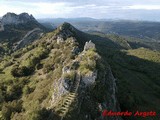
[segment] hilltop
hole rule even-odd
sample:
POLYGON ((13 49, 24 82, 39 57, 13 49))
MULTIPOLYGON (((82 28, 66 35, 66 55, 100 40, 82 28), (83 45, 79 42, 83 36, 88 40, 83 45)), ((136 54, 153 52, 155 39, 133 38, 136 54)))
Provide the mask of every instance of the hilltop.
MULTIPOLYGON (((44 35, 38 40, 34 42, 30 45, 21 49, 16 51, 9 56, 4 57, 0 64, 1 71, 0 75, 1 101, 1 106, 0 115, 2 119, 11 119, 13 120, 18 119, 29 120, 53 119, 57 120, 63 118, 71 120, 80 119, 86 120, 90 118, 94 119, 97 118, 101 118, 101 110, 100 105, 104 109, 108 108, 117 111, 119 108, 115 90, 116 88, 115 79, 112 74, 111 69, 109 66, 98 53, 96 49, 96 45, 92 41, 80 40, 79 35, 85 34, 74 27, 68 23, 65 23, 60 26, 54 31, 44 35)), ((111 118, 112 119, 116 118, 120 120, 122 118, 116 117, 111 118)))
MULTIPOLYGON (((35 41, 34 39, 31 44, 26 44, 24 41, 24 46, 13 51, 9 54, 3 55, 0 61, 0 119, 15 120, 19 119, 26 120, 42 120, 46 119, 51 120, 58 120, 62 119, 71 120, 81 120, 98 119, 103 120, 102 113, 104 109, 115 111, 137 111, 135 110, 146 111, 153 110, 157 112, 157 115, 160 111, 159 106, 159 94, 160 90, 159 75, 160 69, 159 58, 159 51, 156 51, 154 46, 141 42, 132 40, 122 36, 104 34, 95 32, 91 34, 85 33, 77 29, 69 23, 65 22, 53 31, 44 34, 35 41)), ((116 120, 114 119, 122 120, 121 117, 106 117, 107 120, 116 120)), ((130 119, 139 120, 139 118, 126 118, 122 118, 126 120, 130 119)), ((159 119, 158 117, 154 117, 155 120, 159 119)))
POLYGON ((1 51, 0 54, 6 54, 10 53, 16 49, 22 48, 23 47, 31 43, 35 40, 41 37, 42 34, 49 31, 50 30, 46 28, 39 23, 37 21, 33 16, 28 14, 29 13, 22 13, 18 15, 14 13, 7 13, 1 18, 0 23, 0 47, 1 51))
POLYGON ((29 13, 22 13, 18 15, 14 13, 9 13, 9 12, 3 16, 1 20, 1 21, 3 25, 14 24, 22 24, 30 22, 36 22, 36 20, 33 16, 28 14, 29 13))

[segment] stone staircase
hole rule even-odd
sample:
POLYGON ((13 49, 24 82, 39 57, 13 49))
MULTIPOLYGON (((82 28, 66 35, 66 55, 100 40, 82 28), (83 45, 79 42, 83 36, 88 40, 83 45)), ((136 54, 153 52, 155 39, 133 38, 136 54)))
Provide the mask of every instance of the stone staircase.
POLYGON ((72 103, 76 101, 75 100, 78 94, 77 92, 79 87, 80 81, 81 80, 80 75, 79 73, 76 73, 75 79, 70 91, 70 92, 66 98, 63 102, 60 108, 57 112, 59 115, 60 117, 61 115, 61 120, 63 120, 63 119, 65 116, 68 111, 69 113, 69 109, 72 103))

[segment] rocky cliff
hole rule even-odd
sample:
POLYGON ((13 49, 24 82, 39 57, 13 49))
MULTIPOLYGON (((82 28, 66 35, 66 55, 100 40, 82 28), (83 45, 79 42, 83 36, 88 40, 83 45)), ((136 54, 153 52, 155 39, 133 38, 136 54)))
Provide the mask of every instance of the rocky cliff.
MULTIPOLYGON (((117 117, 103 117, 102 114, 103 110, 121 111, 120 110, 119 105, 116 96, 116 92, 117 92, 115 79, 111 71, 111 69, 109 65, 101 63, 102 59, 100 55, 96 52, 96 48, 94 43, 90 41, 91 42, 86 42, 85 46, 83 51, 78 52, 74 60, 64 66, 62 70, 63 71, 60 79, 56 81, 54 81, 53 86, 53 91, 52 98, 50 102, 51 105, 50 105, 49 109, 53 109, 55 113, 50 116, 54 117, 58 115, 58 118, 70 120, 70 119, 85 120, 98 119, 103 120, 107 119, 108 120, 120 120, 123 118, 117 117), (101 68, 100 68, 96 66, 101 66, 101 68), (73 112, 78 111, 75 113, 73 112)), ((67 23, 68 24, 64 23, 60 28, 61 32, 59 33, 58 34, 57 40, 58 42, 61 37, 63 39, 63 43, 59 42, 57 43, 62 44, 65 42, 69 42, 67 38, 73 36, 74 34, 74 29, 71 25, 67 23), (63 26, 66 26, 71 29, 67 29, 63 26)), ((75 37, 71 44, 75 44, 76 40, 76 36, 73 37, 75 37)))
POLYGON ((0 19, 0 31, 3 31, 4 29, 3 25, 0 19))
POLYGON ((27 13, 22 13, 18 15, 14 13, 7 13, 1 18, 0 23, 0 43, 4 43, 8 44, 7 49, 10 49, 10 51, 6 51, 6 53, 10 53, 11 51, 15 51, 15 50, 23 47, 29 44, 38 39, 42 36, 42 34, 50 30, 44 27, 44 26, 37 22, 35 18, 27 13))
MULTIPOLYGON (((11 55, 0 61, 0 66, 1 70, 0 77, 4 79, 3 84, 0 84, 3 89, 3 95, 1 91, 0 92, 2 102, 0 105, 2 105, 2 109, 0 109, 0 119, 23 120, 92 120, 96 120, 94 119, 103 120, 122 120, 118 117, 105 117, 101 115, 104 110, 120 111, 118 102, 116 98, 116 92, 117 92, 115 79, 107 62, 102 55, 98 52, 97 45, 94 40, 89 39, 88 41, 85 37, 88 35, 79 31, 68 23, 64 23, 54 31, 46 34, 42 36, 39 40, 35 41, 30 45, 18 50, 15 49, 15 52, 11 55), (78 36, 81 36, 85 39, 82 39, 78 36)), ((32 33, 35 31, 39 31, 39 29, 35 29, 29 32, 19 43, 20 44, 25 45, 28 38, 32 37, 32 33)))
POLYGON ((9 13, 5 14, 2 18, 2 20, 1 20, 3 25, 12 24, 17 24, 15 25, 19 24, 22 24, 33 21, 36 22, 35 18, 31 15, 30 15, 27 13, 22 13, 18 15, 14 13, 9 13))
POLYGON ((32 30, 27 33, 27 34, 22 38, 23 39, 16 43, 16 44, 13 49, 16 50, 17 49, 24 48, 22 47, 26 46, 31 43, 35 40, 40 38, 43 34, 43 30, 39 28, 36 28, 32 30))

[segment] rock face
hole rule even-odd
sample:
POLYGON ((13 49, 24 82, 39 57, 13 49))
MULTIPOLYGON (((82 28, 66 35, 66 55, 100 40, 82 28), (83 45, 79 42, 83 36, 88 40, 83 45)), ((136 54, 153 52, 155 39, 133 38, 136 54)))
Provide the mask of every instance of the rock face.
POLYGON ((60 36, 57 36, 57 44, 61 44, 60 43, 64 42, 63 36, 62 35, 58 35, 60 36))
POLYGON ((3 25, 0 19, 0 31, 3 31, 4 29, 3 25))
POLYGON ((84 50, 87 51, 89 49, 95 49, 95 45, 90 39, 90 41, 85 43, 84 50))
MULTIPOLYGON (((0 42, 6 41, 6 39, 9 43, 10 44, 9 49, 12 51, 16 50, 25 46, 40 38, 44 32, 50 31, 44 27, 44 26, 37 22, 35 18, 27 13, 22 13, 18 15, 14 13, 8 13, 4 15, 0 21, 0 42)), ((7 53, 10 51, 6 51, 7 53)))
POLYGON ((82 77, 82 81, 86 87, 90 86, 94 84, 97 77, 97 71, 94 71, 89 74, 82 77))
POLYGON ((18 15, 14 13, 9 13, 5 14, 2 18, 2 23, 3 25, 14 24, 19 24, 26 23, 32 21, 36 21, 34 17, 33 16, 28 14, 29 13, 22 13, 18 15))
POLYGON ((70 71, 70 67, 68 66, 64 66, 62 70, 63 74, 71 72, 70 71))
MULTIPOLYGON (((57 35, 57 39, 59 36, 59 38, 65 40, 70 37, 72 36, 73 38, 74 34, 74 33, 76 30, 73 26, 68 23, 65 23, 63 24, 58 28, 59 32, 57 35)), ((63 40, 61 40, 61 41, 62 41, 63 40)))
MULTIPOLYGON (((101 104, 104 109, 108 110, 117 111, 117 112, 120 111, 120 107, 118 102, 116 96, 117 91, 116 80, 113 75, 110 67, 105 71, 104 75, 103 84, 105 84, 109 87, 106 88, 106 91, 108 91, 108 93, 107 97, 106 97, 104 102, 102 103, 101 104)), ((114 117, 109 117, 109 120, 124 120, 119 116, 112 116, 114 117)))
POLYGON ((74 47, 72 50, 72 54, 77 55, 79 54, 80 50, 78 47, 74 47))
POLYGON ((52 94, 51 107, 55 106, 57 102, 61 99, 62 96, 70 92, 65 88, 68 87, 68 83, 65 83, 67 82, 63 79, 61 77, 58 81, 54 82, 53 86, 54 90, 53 88, 54 93, 52 94))
MULTIPOLYGON (((116 97, 116 79, 115 79, 109 66, 107 66, 103 68, 97 68, 95 67, 101 63, 97 62, 101 58, 98 53, 95 50, 94 52, 95 46, 94 42, 88 41, 90 42, 86 42, 83 52, 79 50, 79 46, 74 46, 71 50, 70 52, 74 53, 76 56, 74 60, 67 63, 63 66, 61 78, 58 80, 53 82, 53 91, 52 98, 50 101, 51 105, 48 107, 51 109, 53 108, 57 114, 61 116, 64 111, 65 110, 69 111, 69 104, 71 101, 74 105, 75 103, 74 109, 79 112, 71 114, 69 113, 73 118, 74 114, 78 120, 78 115, 82 117, 83 120, 97 119, 102 120, 122 120, 121 117, 113 116, 115 117, 104 118, 101 114, 103 110, 121 111, 120 110, 119 105, 117 100, 116 97), (74 78, 68 77, 64 78, 64 75, 69 74, 72 72, 70 71, 75 72, 74 78), (92 62, 92 69, 88 69, 90 68, 88 67, 92 62), (73 67, 72 61, 77 67, 73 67), (80 65, 84 69, 78 69, 80 65), (98 97, 98 100, 94 99, 98 97), (99 107, 100 105, 101 109, 100 111, 99 107), (87 72, 83 70, 85 70, 86 68, 87 72), (81 114, 81 110, 82 112, 84 114, 81 114), (94 66, 94 64, 94 63, 97 65, 94 66), (74 100, 72 98, 73 96, 74 100), (93 95, 96 94, 98 95, 93 95), (100 115, 97 114, 99 113, 100 115)), ((59 40, 59 43, 64 42, 64 43, 69 41, 68 37, 70 38, 72 37, 71 41, 72 41, 70 44, 75 41, 78 41, 76 40, 76 36, 73 36, 75 31, 73 27, 69 24, 63 24, 59 29, 59 33, 55 34, 56 38, 53 40, 57 40, 57 37, 57 36, 61 36, 58 39, 62 39, 64 40, 59 40)), ((101 64, 102 65, 107 65, 102 63, 101 64)))
POLYGON ((27 33, 23 38, 23 39, 18 42, 16 46, 14 46, 14 50, 21 48, 31 43, 36 39, 40 38, 43 34, 43 32, 40 28, 36 28, 32 30, 27 33))

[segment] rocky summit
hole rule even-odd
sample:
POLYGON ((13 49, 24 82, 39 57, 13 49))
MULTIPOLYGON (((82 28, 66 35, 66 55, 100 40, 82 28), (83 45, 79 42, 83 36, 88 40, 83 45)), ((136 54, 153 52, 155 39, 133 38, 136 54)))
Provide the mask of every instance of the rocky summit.
MULTIPOLYGON (((43 119, 54 120, 84 120, 97 119, 104 120, 102 115, 103 109, 111 109, 115 111, 119 111, 119 107, 116 95, 116 83, 110 67, 105 60, 101 57, 96 49, 95 42, 90 39, 80 39, 79 35, 85 36, 86 34, 78 30, 69 23, 64 23, 56 29, 56 30, 41 36, 41 38, 29 45, 13 52, 10 57, 7 61, 2 60, 0 63, 0 67, 3 74, 0 73, 0 78, 1 78, 7 75, 6 70, 10 68, 8 77, 5 81, 10 79, 11 81, 18 80, 14 87, 16 87, 13 93, 6 98, 1 101, 7 103, 12 100, 13 104, 20 105, 20 107, 14 109, 15 113, 7 116, 7 120, 8 119, 17 120, 15 119, 26 120, 32 120, 36 119, 39 120, 43 119), (12 62, 5 67, 4 62, 12 62), (30 107, 31 104, 35 107, 30 107), (25 110, 23 111, 22 105, 25 110), (82 40, 84 44, 80 42, 82 40), (43 112, 46 114, 45 116, 43 112)), ((5 112, 5 108, 0 109, 0 118, 6 118, 3 114, 5 112)), ((115 116, 108 118, 110 120, 121 120, 121 117, 115 116)), ((4 93, 8 94, 7 91, 8 86, 4 91, 4 93)), ((24 42, 19 44, 25 44, 26 40, 24 37, 24 42)), ((1 87, 7 83, 4 82, 1 87)))
POLYGON ((18 15, 14 13, 9 13, 5 14, 2 18, 1 21, 3 25, 12 24, 21 24, 33 21, 36 21, 34 17, 33 16, 28 14, 29 13, 22 13, 18 15))
MULTIPOLYGON (((9 52, 15 51, 15 50, 23 47, 27 45, 32 43, 34 41, 40 38, 45 32, 50 31, 50 30, 44 27, 44 26, 37 22, 37 21, 33 16, 28 14, 29 13, 22 13, 18 15, 14 13, 8 13, 4 15, 0 21, 0 42, 1 42, 6 45, 9 49, 4 50, 7 54, 7 50, 9 52)), ((5 49, 5 47, 6 46, 2 45, 2 49, 5 49)), ((3 53, 2 50, 1 52, 3 53)))

